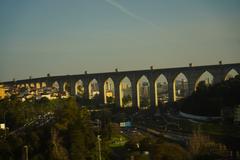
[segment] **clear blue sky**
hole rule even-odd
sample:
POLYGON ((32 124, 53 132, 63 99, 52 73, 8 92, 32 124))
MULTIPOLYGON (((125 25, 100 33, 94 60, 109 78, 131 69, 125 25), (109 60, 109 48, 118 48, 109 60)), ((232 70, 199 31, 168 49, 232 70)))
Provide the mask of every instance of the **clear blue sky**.
POLYGON ((145 69, 152 65, 156 68, 187 66, 191 61, 193 65, 216 64, 220 59, 225 63, 231 63, 240 62, 240 0, 0 0, 0 81, 12 80, 13 77, 17 79, 44 76, 48 73, 52 75, 77 74, 82 74, 86 69, 89 73, 114 71, 116 67, 121 71, 128 70, 145 69))

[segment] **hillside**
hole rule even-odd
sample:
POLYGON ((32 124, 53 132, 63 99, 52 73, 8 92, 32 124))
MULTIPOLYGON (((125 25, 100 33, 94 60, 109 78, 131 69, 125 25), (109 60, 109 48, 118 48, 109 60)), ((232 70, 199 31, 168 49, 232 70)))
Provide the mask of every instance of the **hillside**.
POLYGON ((220 115, 222 107, 223 108, 230 107, 232 108, 239 104, 240 104, 240 75, 236 76, 236 77, 208 87, 203 83, 200 83, 200 84, 197 89, 192 95, 180 102, 180 110, 183 112, 197 115, 212 116, 216 116, 220 115))

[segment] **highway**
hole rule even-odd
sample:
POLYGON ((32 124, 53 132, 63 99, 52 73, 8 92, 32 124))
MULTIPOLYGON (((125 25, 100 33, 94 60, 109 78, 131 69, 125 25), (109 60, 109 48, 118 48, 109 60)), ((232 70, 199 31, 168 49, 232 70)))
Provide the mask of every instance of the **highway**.
MULTIPOLYGON (((50 112, 46 113, 42 115, 37 115, 39 116, 26 123, 22 126, 15 130, 8 133, 7 136, 13 135, 17 135, 22 133, 25 129, 32 127, 33 129, 33 127, 37 128, 48 124, 54 120, 54 114, 53 112, 50 112)), ((4 134, 3 136, 0 137, 3 138, 4 138, 4 134)))

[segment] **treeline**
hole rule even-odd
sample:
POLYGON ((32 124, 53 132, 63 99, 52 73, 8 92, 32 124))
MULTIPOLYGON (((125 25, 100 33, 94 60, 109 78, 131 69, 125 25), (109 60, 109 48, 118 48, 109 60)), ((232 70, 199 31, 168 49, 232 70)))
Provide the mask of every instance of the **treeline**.
MULTIPOLYGON (((1 122, 5 121, 8 128, 6 139, 3 132, 1 132, 0 147, 0 160, 22 159, 24 146, 28 146, 29 159, 34 160, 70 160, 68 159, 77 160, 92 160, 97 159, 98 153, 97 136, 90 121, 90 114, 88 110, 80 107, 76 104, 76 100, 72 98, 65 100, 60 99, 58 100, 50 101, 43 99, 40 101, 20 102, 12 96, 11 99, 5 99, 0 102, 0 110, 1 122), (51 113, 55 116, 49 123, 39 127, 25 127, 23 131, 15 134, 7 135, 20 127, 24 127, 29 122, 40 116, 40 117, 47 113, 51 113)), ((107 159, 108 155, 104 154, 106 150, 103 145, 103 159, 107 159)))
MULTIPOLYGON (((126 149, 131 151, 130 157, 134 157, 134 159, 141 160, 215 160, 232 159, 229 156, 229 152, 226 146, 220 143, 215 142, 207 136, 202 134, 200 131, 195 131, 191 137, 186 145, 179 145, 179 144, 167 141, 164 137, 160 136, 156 137, 157 138, 142 137, 138 135, 132 136, 130 140, 124 145, 126 149), (147 150, 148 155, 139 153, 146 153, 147 150)), ((236 159, 240 159, 237 156, 236 159)))
POLYGON ((206 86, 204 82, 199 83, 197 89, 193 94, 182 101, 179 102, 180 110, 184 112, 198 115, 213 116, 219 116, 221 113, 221 109, 226 107, 233 108, 240 104, 240 77, 239 75, 234 78, 218 83, 214 85, 206 86))

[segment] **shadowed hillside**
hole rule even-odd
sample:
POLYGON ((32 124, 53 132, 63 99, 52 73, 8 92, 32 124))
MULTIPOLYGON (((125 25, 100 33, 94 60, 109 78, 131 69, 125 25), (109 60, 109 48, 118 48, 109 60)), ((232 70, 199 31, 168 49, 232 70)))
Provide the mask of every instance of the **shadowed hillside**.
POLYGON ((216 116, 220 115, 221 109, 224 108, 228 107, 233 108, 237 105, 240 104, 240 77, 239 75, 234 78, 229 79, 229 80, 218 83, 212 86, 207 87, 204 83, 200 83, 196 91, 190 96, 184 100, 180 102, 180 110, 183 112, 199 115, 216 116))

